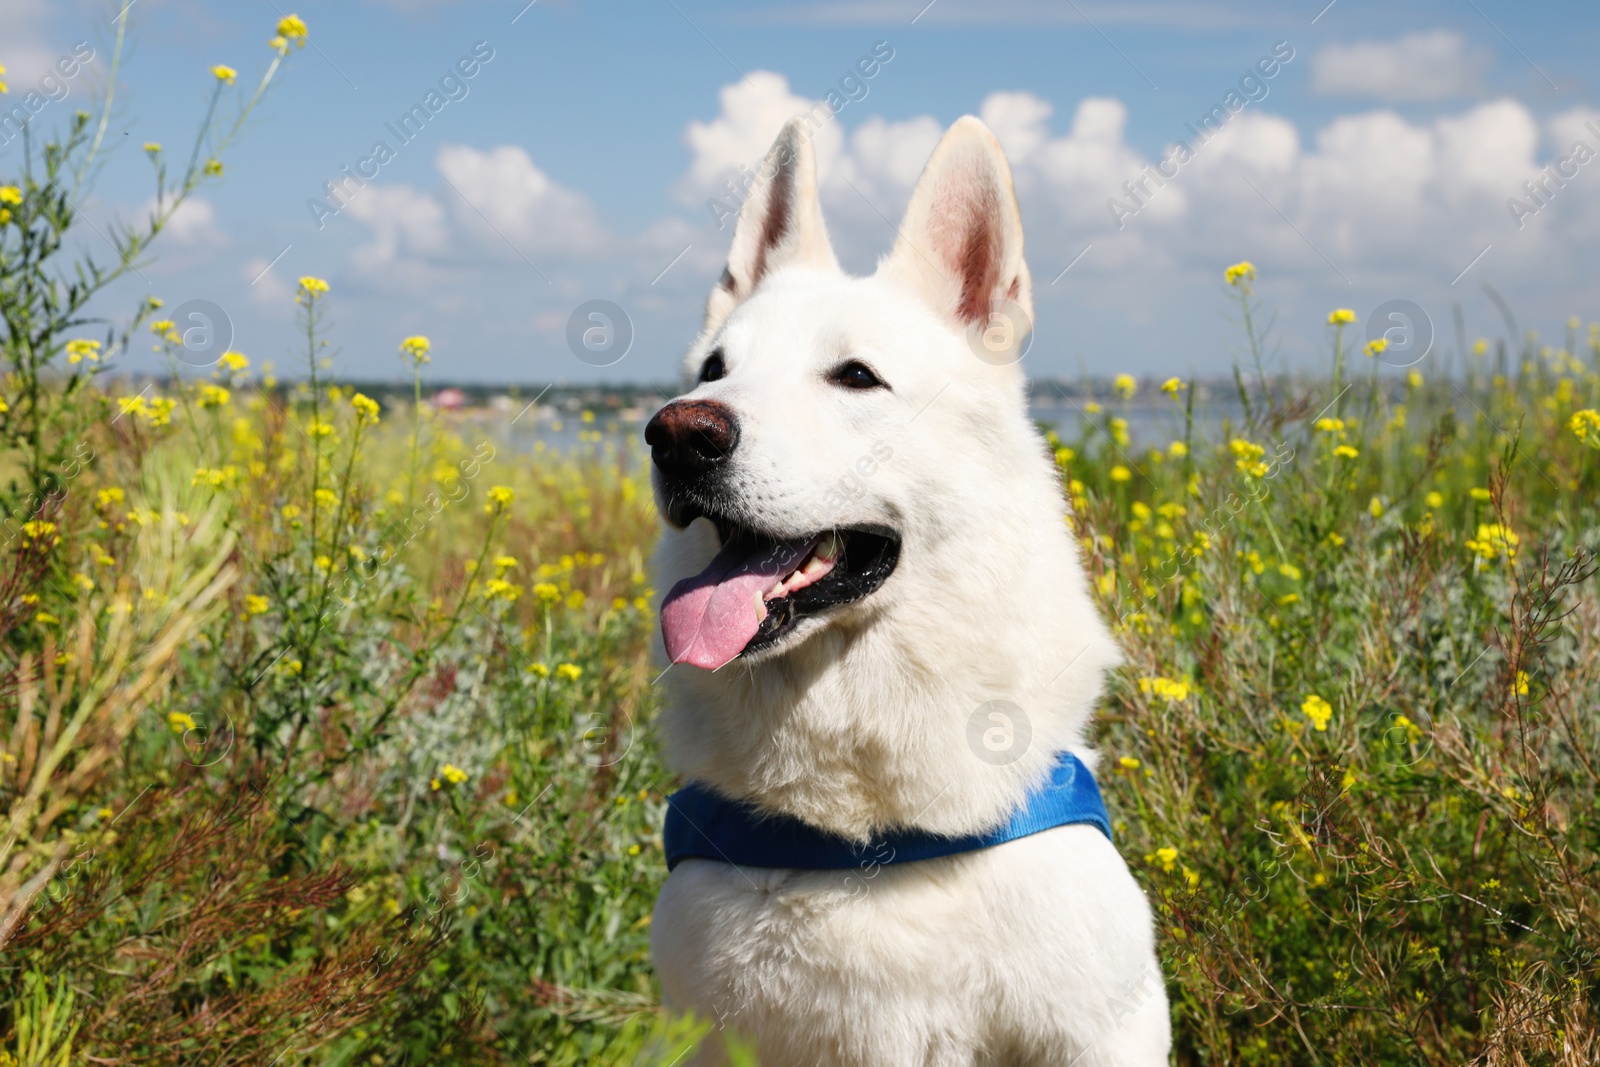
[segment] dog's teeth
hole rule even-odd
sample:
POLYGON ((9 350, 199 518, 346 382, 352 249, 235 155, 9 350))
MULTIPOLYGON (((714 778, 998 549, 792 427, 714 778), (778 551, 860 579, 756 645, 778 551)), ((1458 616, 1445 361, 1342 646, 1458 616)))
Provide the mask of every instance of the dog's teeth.
POLYGON ((819 555, 813 555, 805 564, 800 573, 809 577, 825 571, 829 569, 832 561, 831 557, 823 557, 819 555))
POLYGON ((785 585, 787 578, 775 580, 775 584, 762 594, 762 599, 782 596, 786 592, 785 585))
POLYGON ((839 537, 834 533, 829 533, 823 537, 813 551, 813 561, 831 562, 838 555, 839 547, 839 537))
POLYGON ((759 592, 754 597, 754 602, 758 623, 764 620, 768 614, 763 597, 759 592))

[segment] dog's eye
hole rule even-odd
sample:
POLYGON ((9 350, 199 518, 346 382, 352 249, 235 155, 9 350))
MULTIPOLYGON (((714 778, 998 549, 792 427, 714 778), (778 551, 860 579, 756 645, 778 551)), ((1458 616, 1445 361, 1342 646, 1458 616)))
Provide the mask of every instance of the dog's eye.
POLYGON ((698 378, 701 383, 712 382, 722 379, 726 373, 726 369, 724 359, 720 349, 712 351, 703 364, 698 378))
POLYGON ((886 388, 885 383, 875 375, 871 369, 859 361, 850 361, 836 368, 828 374, 829 379, 832 383, 849 389, 860 390, 879 388, 886 388))

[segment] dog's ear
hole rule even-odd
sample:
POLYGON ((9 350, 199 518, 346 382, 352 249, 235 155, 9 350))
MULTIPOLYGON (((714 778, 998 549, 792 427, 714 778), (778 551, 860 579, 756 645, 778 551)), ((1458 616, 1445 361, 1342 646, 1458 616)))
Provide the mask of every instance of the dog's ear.
POLYGON ((902 279, 959 327, 988 323, 991 314, 1009 300, 1020 307, 1032 327, 1031 277, 1023 257, 1023 235, 1009 167, 998 141, 983 122, 969 114, 956 121, 937 145, 913 192, 894 248, 879 270, 902 279))
POLYGON ((827 235, 819 201, 815 159, 811 134, 797 117, 785 125, 757 171, 738 217, 726 268, 707 302, 705 329, 708 333, 716 329, 738 304, 750 296, 764 278, 782 266, 797 263, 838 270, 838 264, 827 235))

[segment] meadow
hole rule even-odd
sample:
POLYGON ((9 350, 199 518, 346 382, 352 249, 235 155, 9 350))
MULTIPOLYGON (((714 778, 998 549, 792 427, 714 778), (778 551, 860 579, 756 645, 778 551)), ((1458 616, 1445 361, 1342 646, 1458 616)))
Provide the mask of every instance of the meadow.
MULTIPOLYGON (((657 522, 637 444, 596 417, 578 449, 519 454, 421 401, 427 338, 391 339, 413 399, 381 403, 341 383, 326 346, 339 289, 313 276, 297 282, 305 361, 276 377, 248 353, 225 352, 199 372, 183 366, 184 337, 155 298, 115 312, 94 302, 159 237, 165 205, 101 267, 72 258, 75 194, 104 127, 85 112, 17 174, 0 175, 0 450, 7 544, 0 568, 0 809, 0 1064, 671 1064, 716 1021, 665 1016, 648 961, 650 909, 662 878, 662 798, 676 786, 656 758, 649 553, 657 522), (117 366, 131 345, 155 345, 182 371, 143 394, 120 389, 117 366)), ((1323 332, 1329 362, 1315 375, 1268 370, 1256 268, 1219 265, 1218 301, 1232 301, 1242 338, 1226 419, 1209 418, 1199 382, 1087 382, 1082 425, 1070 440, 1049 432, 1087 568, 1128 655, 1097 718, 1100 774, 1121 849, 1155 901, 1179 1064, 1587 1065, 1600 1060, 1600 621, 1594 554, 1600 547, 1600 327, 1572 320, 1551 344, 1522 333, 1460 344, 1448 374, 1437 357, 1397 371, 1343 308, 1295 329, 1323 332), (1126 413, 1157 394, 1186 428, 1169 441, 1134 441, 1126 413)), ((169 206, 217 175, 232 126, 208 119, 191 161, 168 177, 159 145, 151 150, 169 206)), ((257 99, 306 33, 285 19, 257 99)))

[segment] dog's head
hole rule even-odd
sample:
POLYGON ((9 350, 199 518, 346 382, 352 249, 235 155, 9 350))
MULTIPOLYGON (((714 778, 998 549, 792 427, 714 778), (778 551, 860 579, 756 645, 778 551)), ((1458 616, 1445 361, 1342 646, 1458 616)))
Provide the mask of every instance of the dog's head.
POLYGON ((966 116, 944 135, 914 190, 894 248, 870 278, 849 277, 838 266, 823 223, 810 136, 798 120, 784 127, 742 205, 726 270, 709 299, 704 328, 685 361, 689 390, 660 410, 646 426, 659 508, 668 525, 659 578, 670 587, 662 606, 662 633, 670 661, 713 670, 739 657, 752 666, 786 655, 829 626, 860 626, 914 597, 917 611, 971 616, 973 592, 1006 572, 985 551, 1029 552, 1027 528, 1039 515, 1026 498, 1050 496, 1055 536, 1062 538, 1058 488, 1028 419, 1018 358, 1031 327, 1031 282, 1022 254, 1022 231, 1008 167, 996 139, 979 120, 966 116), (1016 536, 983 537, 989 524, 1024 531, 1016 536))

